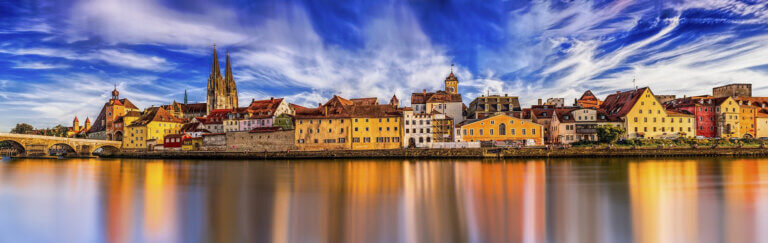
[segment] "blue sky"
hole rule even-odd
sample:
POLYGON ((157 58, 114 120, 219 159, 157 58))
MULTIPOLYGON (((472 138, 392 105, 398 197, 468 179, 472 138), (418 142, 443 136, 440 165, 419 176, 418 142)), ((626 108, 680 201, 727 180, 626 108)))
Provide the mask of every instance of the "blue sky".
POLYGON ((0 115, 0 131, 7 131, 17 122, 28 122, 39 127, 70 123, 73 116, 94 118, 116 83, 123 96, 144 107, 183 100, 184 89, 188 89, 191 101, 204 101, 206 80, 210 72, 212 43, 216 43, 222 53, 229 49, 242 103, 254 98, 285 97, 294 103, 309 105, 324 101, 335 94, 350 97, 375 96, 386 100, 395 94, 407 103, 411 92, 440 89, 451 63, 455 64, 465 102, 486 92, 516 95, 528 106, 538 98, 561 97, 572 100, 589 88, 602 97, 617 90, 631 88, 633 77, 639 86, 650 86, 656 94, 698 95, 710 93, 713 86, 734 82, 751 82, 756 95, 768 96, 768 10, 765 1, 754 0, 548 1, 274 1, 130 0, 0 1, 0 115))

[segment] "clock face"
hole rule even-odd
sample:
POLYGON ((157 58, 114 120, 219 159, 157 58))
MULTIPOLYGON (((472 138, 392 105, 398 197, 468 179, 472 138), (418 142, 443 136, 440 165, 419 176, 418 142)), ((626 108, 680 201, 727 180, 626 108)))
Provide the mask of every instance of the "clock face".
POLYGON ((454 88, 453 87, 449 87, 448 89, 450 92, 454 92, 454 88))

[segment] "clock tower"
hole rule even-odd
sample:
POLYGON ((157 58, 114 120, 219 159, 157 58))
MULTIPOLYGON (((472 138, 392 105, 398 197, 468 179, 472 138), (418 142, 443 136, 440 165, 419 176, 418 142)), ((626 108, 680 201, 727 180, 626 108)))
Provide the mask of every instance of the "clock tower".
POLYGON ((458 80, 456 76, 454 75, 453 71, 453 67, 454 65, 452 63, 451 67, 451 71, 448 77, 446 77, 445 82, 445 92, 449 93, 450 94, 458 94, 458 80))

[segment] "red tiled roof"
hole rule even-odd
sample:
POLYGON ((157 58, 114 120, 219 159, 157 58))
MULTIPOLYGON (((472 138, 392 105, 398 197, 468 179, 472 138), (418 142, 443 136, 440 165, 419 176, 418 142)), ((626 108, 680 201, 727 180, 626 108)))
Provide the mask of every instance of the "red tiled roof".
POLYGON ((443 91, 438 91, 436 92, 432 92, 412 93, 411 98, 411 104, 420 104, 433 103, 456 102, 462 102, 462 98, 460 94, 450 94, 443 91))
POLYGON ((644 86, 644 88, 635 89, 627 91, 619 92, 618 93, 609 95, 601 105, 600 108, 606 111, 607 115, 612 119, 626 116, 637 101, 641 96, 648 88, 644 86))
POLYGON ((132 123, 128 126, 143 126, 148 124, 151 122, 174 122, 179 123, 183 122, 183 120, 174 116, 169 112, 161 107, 153 107, 155 108, 150 108, 147 112, 132 123))

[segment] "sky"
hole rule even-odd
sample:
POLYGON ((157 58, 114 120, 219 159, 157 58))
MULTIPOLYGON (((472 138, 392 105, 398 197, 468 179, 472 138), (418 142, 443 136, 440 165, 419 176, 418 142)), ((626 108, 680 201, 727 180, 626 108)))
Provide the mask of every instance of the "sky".
POLYGON ((711 94, 711 87, 731 83, 752 83, 754 95, 768 96, 768 0, 698 0, 600 1, 596 0, 472 1, 372 1, 317 0, 313 1, 274 0, 264 1, 240 0, 130 0, 0 0, 0 131, 9 131, 16 123, 27 122, 38 128, 70 123, 74 116, 95 118, 116 84, 122 97, 130 99, 141 108, 182 101, 186 89, 191 102, 205 102, 207 79, 211 71, 213 43, 217 45, 222 68, 225 52, 229 51, 241 105, 258 98, 284 97, 293 103, 313 106, 335 95, 349 98, 378 97, 386 103, 394 93, 407 107, 412 92, 440 90, 453 63, 465 104, 481 94, 507 94, 519 97, 524 106, 534 104, 538 98, 563 97, 569 103, 589 88, 599 97, 637 86, 649 86, 657 94, 696 95, 711 94))

